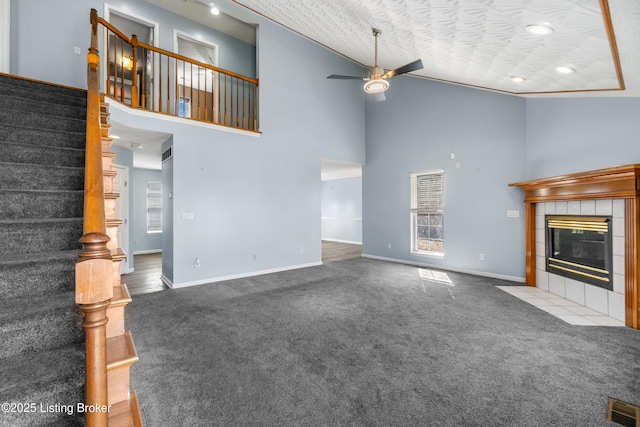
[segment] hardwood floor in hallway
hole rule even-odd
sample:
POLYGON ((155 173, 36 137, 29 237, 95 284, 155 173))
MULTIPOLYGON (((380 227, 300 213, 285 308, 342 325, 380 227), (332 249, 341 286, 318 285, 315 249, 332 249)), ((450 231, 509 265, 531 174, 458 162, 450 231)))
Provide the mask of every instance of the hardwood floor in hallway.
MULTIPOLYGON (((171 289, 160 280, 162 272, 162 253, 154 253, 152 254, 146 254, 134 255, 134 272, 123 276, 123 280, 126 284, 131 295, 136 295, 161 291, 171 289)), ((325 263, 355 258, 361 257, 362 253, 362 245, 328 241, 322 241, 322 262, 325 263)))
POLYGON ((162 253, 146 254, 134 255, 134 272, 123 276, 122 278, 128 289, 131 295, 136 295, 160 291, 169 289, 160 279, 162 272, 162 253))
POLYGON ((362 244, 351 244, 324 240, 322 242, 322 259, 323 263, 362 257, 362 244))

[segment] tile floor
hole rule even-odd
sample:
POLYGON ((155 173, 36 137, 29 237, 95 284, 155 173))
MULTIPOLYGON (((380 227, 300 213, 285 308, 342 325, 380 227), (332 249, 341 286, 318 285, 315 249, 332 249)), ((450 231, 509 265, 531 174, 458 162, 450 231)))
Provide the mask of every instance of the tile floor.
POLYGON ((549 313, 571 325, 598 326, 612 326, 621 327, 625 326, 623 322, 586 307, 536 287, 526 286, 498 286, 496 287, 536 307, 549 313))

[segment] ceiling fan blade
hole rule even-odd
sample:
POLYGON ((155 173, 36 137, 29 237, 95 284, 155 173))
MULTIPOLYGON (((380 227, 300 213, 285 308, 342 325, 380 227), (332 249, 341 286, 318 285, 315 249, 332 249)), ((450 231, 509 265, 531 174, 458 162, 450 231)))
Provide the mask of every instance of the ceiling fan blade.
POLYGON ((383 75, 383 78, 389 78, 393 77, 397 75, 403 74, 418 70, 424 68, 421 59, 405 65, 396 69, 389 71, 383 75))
POLYGON ((326 78, 328 79, 343 79, 360 80, 364 80, 367 78, 365 77, 350 76, 338 75, 331 75, 326 78))

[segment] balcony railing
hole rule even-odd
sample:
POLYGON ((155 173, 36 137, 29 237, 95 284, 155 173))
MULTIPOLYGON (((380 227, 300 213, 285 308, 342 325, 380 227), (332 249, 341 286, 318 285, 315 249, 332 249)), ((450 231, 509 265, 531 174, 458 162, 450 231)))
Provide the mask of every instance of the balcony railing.
POLYGON ((129 37, 96 14, 91 14, 104 29, 103 50, 104 62, 102 68, 107 77, 102 91, 109 97, 134 108, 250 131, 258 132, 258 80, 237 74, 139 41, 135 34, 129 37))

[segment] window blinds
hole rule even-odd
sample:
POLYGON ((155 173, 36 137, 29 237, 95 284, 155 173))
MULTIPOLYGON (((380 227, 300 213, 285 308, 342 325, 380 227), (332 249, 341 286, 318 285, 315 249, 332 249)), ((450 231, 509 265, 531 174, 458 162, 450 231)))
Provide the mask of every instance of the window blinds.
POLYGON ((155 181, 149 181, 147 184, 147 233, 157 233, 162 231, 162 186, 161 182, 155 181))
POLYGON ((411 175, 411 210, 420 214, 435 213, 443 213, 443 198, 444 170, 433 170, 423 172, 415 173, 411 175))

